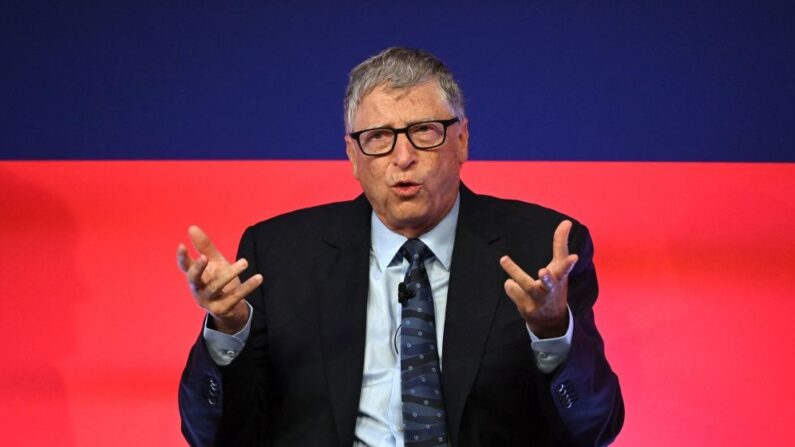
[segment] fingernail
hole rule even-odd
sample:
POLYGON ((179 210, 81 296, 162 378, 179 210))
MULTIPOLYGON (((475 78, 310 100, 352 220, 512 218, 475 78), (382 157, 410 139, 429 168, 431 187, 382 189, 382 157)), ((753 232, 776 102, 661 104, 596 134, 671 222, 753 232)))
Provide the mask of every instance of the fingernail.
POLYGON ((547 274, 541 278, 541 279, 547 289, 551 290, 553 288, 554 284, 552 280, 551 275, 547 274))

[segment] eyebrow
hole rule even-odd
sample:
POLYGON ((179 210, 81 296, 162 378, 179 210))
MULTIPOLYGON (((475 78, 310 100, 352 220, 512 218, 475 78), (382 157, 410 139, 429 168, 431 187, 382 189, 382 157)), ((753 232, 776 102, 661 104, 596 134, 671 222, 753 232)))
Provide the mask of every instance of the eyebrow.
POLYGON ((370 127, 366 127, 358 131, 353 132, 360 132, 365 130, 380 129, 384 128, 397 129, 408 127, 413 126, 411 125, 427 122, 438 121, 442 121, 450 118, 421 118, 423 119, 414 120, 405 124, 404 126, 400 127, 393 125, 388 124, 371 126, 370 127))

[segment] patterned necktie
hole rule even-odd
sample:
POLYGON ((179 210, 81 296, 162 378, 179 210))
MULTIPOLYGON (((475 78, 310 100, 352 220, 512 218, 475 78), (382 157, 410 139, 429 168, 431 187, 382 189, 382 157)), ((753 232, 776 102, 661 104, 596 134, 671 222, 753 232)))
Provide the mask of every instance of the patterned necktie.
POLYGON ((400 351, 401 359, 402 395, 405 445, 413 447, 426 446, 448 446, 448 441, 443 394, 441 387, 440 365, 436 345, 435 317, 431 289, 424 263, 425 260, 434 256, 428 247, 418 239, 411 239, 404 243, 399 252, 411 263, 404 280, 405 289, 401 290, 404 298, 408 297, 402 306, 401 341, 400 351))

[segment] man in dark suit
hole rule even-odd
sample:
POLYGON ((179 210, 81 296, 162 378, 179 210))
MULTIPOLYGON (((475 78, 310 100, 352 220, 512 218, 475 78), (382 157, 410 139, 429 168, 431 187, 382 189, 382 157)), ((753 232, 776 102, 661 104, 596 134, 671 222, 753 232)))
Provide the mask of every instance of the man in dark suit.
POLYGON ((460 167, 467 158, 468 130, 461 92, 449 72, 439 60, 424 51, 391 48, 363 62, 352 71, 346 97, 346 151, 365 194, 354 200, 293 212, 250 227, 241 240, 237 262, 229 264, 197 226, 188 233, 200 256, 192 260, 183 244, 176 254, 198 303, 208 311, 205 328, 192 349, 180 386, 180 408, 185 436, 192 445, 607 445, 617 436, 623 421, 623 403, 617 379, 607 362, 591 309, 598 294, 589 233, 584 226, 554 211, 534 205, 476 195, 460 183, 460 167), (415 382, 438 396, 414 399, 415 382), (423 298, 433 302, 423 310, 423 298))

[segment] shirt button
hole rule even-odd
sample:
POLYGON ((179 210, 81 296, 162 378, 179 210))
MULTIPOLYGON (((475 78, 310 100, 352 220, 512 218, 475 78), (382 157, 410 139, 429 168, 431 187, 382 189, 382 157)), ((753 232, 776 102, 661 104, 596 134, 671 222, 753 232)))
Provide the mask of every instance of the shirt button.
POLYGON ((228 350, 226 353, 226 355, 230 357, 234 357, 236 356, 236 352, 232 350, 228 350))
POLYGON ((539 354, 540 358, 545 359, 547 359, 549 356, 549 354, 545 352, 542 352, 539 354))

